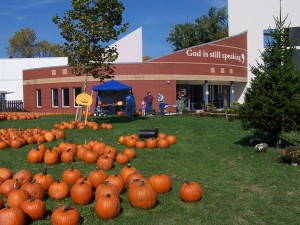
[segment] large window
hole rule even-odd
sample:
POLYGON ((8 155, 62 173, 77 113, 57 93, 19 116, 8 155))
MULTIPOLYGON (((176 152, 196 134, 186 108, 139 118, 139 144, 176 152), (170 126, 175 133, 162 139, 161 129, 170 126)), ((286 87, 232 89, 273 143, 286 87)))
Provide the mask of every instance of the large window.
POLYGON ((80 87, 77 87, 73 88, 73 90, 74 102, 73 100, 74 104, 74 107, 76 107, 80 105, 76 104, 76 98, 80 93, 81 95, 81 88, 80 87))
POLYGON ((70 102, 69 89, 67 88, 63 88, 62 91, 62 106, 64 107, 68 107, 70 106, 70 102))
POLYGON ((58 107, 58 89, 54 88, 52 90, 52 107, 58 107))
POLYGON ((39 89, 37 89, 36 92, 36 104, 37 108, 41 108, 42 106, 41 94, 41 90, 39 89))

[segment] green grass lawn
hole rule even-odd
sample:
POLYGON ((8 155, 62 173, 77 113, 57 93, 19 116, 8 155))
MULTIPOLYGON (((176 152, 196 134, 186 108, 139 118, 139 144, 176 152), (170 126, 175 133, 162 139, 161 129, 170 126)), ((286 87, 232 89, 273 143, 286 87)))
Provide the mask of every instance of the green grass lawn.
MULTIPOLYGON (((126 117, 90 118, 91 120, 95 119, 98 123, 107 122, 113 123, 113 130, 109 131, 101 129, 93 131, 89 128, 82 130, 75 129, 64 131, 68 140, 80 144, 93 139, 97 140, 101 139, 107 144, 116 145, 119 152, 123 151, 125 145, 116 144, 119 136, 134 133, 138 134, 139 130, 159 128, 159 132, 177 135, 177 144, 173 145, 166 149, 136 149, 137 156, 129 162, 135 167, 147 178, 156 173, 160 172, 169 175, 172 179, 172 191, 158 196, 159 201, 156 207, 150 210, 144 210, 131 207, 127 199, 126 190, 121 196, 121 202, 122 212, 116 219, 104 220, 97 217, 94 209, 95 201, 85 206, 75 205, 69 198, 61 201, 53 200, 49 198, 44 200, 50 213, 44 219, 30 224, 51 224, 50 219, 51 211, 64 204, 71 204, 78 209, 82 218, 80 223, 89 225, 98 224, 154 224, 170 225, 197 224, 299 224, 300 206, 300 184, 299 167, 292 166, 274 161, 273 157, 281 157, 281 151, 269 148, 266 153, 260 154, 256 152, 254 147, 249 144, 249 139, 253 136, 253 132, 242 130, 240 121, 236 120, 229 122, 222 118, 207 118, 196 116, 167 116, 163 118, 156 116, 149 119, 141 118, 129 123, 126 117), (179 189, 185 178, 199 183, 203 189, 203 197, 198 203, 186 203, 181 201, 179 195, 179 189)), ((7 149, 0 151, 0 167, 8 167, 14 172, 23 169, 29 169, 33 175, 42 171, 43 164, 30 164, 26 159, 27 153, 34 145, 28 145, 18 149, 7 149)), ((0 121, 0 128, 6 128, 13 127, 25 129, 29 127, 39 127, 45 129, 51 129, 55 123, 74 119, 74 115, 61 115, 57 116, 45 116, 39 119, 19 121, 0 121)), ((56 178, 61 178, 62 171, 72 166, 81 170, 84 176, 95 169, 95 164, 88 164, 81 161, 76 161, 72 163, 60 164, 49 167, 48 172, 56 178)), ((118 173, 124 167, 116 164, 112 170, 106 171, 108 175, 118 173)), ((58 140, 45 144, 48 146, 57 146, 63 140, 58 140)))

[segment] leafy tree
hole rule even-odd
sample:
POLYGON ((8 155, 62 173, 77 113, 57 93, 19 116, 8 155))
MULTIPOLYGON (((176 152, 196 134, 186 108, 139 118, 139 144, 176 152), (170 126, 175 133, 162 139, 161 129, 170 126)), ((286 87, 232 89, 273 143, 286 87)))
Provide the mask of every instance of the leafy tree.
POLYGON ((34 31, 30 28, 22 28, 19 32, 15 32, 14 36, 9 39, 9 46, 7 49, 7 53, 9 57, 16 58, 29 58, 33 57, 34 53, 34 43, 36 39, 36 36, 34 31))
POLYGON ((58 28, 61 29, 61 35, 66 40, 63 44, 63 50, 69 59, 69 64, 71 67, 74 75, 79 76, 85 73, 84 92, 86 92, 87 77, 91 74, 94 78, 98 78, 102 81, 107 78, 113 78, 113 69, 112 62, 115 61, 118 56, 116 47, 109 47, 108 43, 112 40, 116 40, 119 35, 127 30, 128 23, 122 24, 122 15, 124 8, 123 4, 117 0, 72 0, 72 9, 65 12, 63 18, 57 15, 53 17, 53 22, 58 25, 58 28))
POLYGON ((146 56, 143 56, 143 62, 147 61, 152 59, 152 57, 148 56, 144 55, 146 56))
POLYGON ((289 26, 285 27, 286 17, 283 21, 280 14, 280 18, 275 18, 275 29, 269 28, 271 38, 267 42, 267 46, 265 50, 261 55, 262 63, 257 62, 257 66, 251 66, 251 72, 256 76, 251 81, 250 86, 245 93, 245 102, 240 109, 242 124, 245 129, 254 128, 271 136, 273 141, 279 143, 280 139, 280 135, 282 131, 291 131, 299 128, 300 122, 299 116, 300 108, 300 71, 296 69, 294 56, 295 50, 295 45, 289 41, 289 26))
POLYGON ((7 53, 10 58, 22 58, 45 57, 53 57, 64 56, 64 55, 61 48, 58 44, 51 44, 47 41, 34 42, 36 41, 36 35, 34 31, 30 28, 22 28, 19 32, 15 32, 14 36, 9 39, 9 46, 7 49, 7 53))
POLYGON ((35 43, 34 48, 35 46, 35 52, 34 56, 37 57, 60 57, 65 56, 61 47, 57 44, 51 45, 48 41, 44 40, 45 41, 42 41, 35 43))
POLYGON ((171 31, 168 37, 167 36, 167 41, 171 43, 174 47, 174 51, 209 42, 223 38, 228 36, 228 29, 227 20, 228 16, 226 10, 226 6, 218 10, 216 7, 211 7, 207 15, 204 15, 199 18, 195 19, 195 23, 189 23, 179 24, 172 26, 171 31))

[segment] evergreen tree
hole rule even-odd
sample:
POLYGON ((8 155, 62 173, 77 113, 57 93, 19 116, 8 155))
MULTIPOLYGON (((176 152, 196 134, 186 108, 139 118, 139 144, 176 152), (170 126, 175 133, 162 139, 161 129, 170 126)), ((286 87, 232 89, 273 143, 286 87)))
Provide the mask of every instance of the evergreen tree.
POLYGON ((269 28, 270 34, 265 51, 261 55, 262 63, 257 62, 257 66, 251 66, 251 71, 255 76, 251 81, 250 86, 245 93, 245 102, 241 107, 240 112, 243 128, 248 129, 253 128, 270 135, 273 141, 279 143, 280 139, 280 135, 282 131, 290 131, 299 129, 300 121, 299 113, 300 111, 300 73, 295 64, 294 54, 296 49, 294 44, 289 39, 289 26, 285 27, 286 17, 283 21, 280 14, 280 18, 275 18, 275 29, 269 28))

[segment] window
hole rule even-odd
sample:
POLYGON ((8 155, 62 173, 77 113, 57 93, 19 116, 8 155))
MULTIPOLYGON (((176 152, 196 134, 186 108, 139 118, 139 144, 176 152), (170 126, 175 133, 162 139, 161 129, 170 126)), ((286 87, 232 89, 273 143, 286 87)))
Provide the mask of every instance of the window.
POLYGON ((52 91, 52 107, 58 107, 58 89, 53 88, 52 91))
POLYGON ((70 105, 69 93, 69 89, 67 88, 63 88, 62 91, 62 106, 65 107, 69 107, 70 105))
POLYGON ((41 108, 42 106, 41 94, 41 90, 39 89, 37 89, 36 92, 36 104, 37 108, 41 108))
POLYGON ((74 103, 74 107, 80 106, 77 104, 76 103, 76 99, 77 95, 81 94, 81 88, 80 87, 77 87, 73 88, 74 103))

